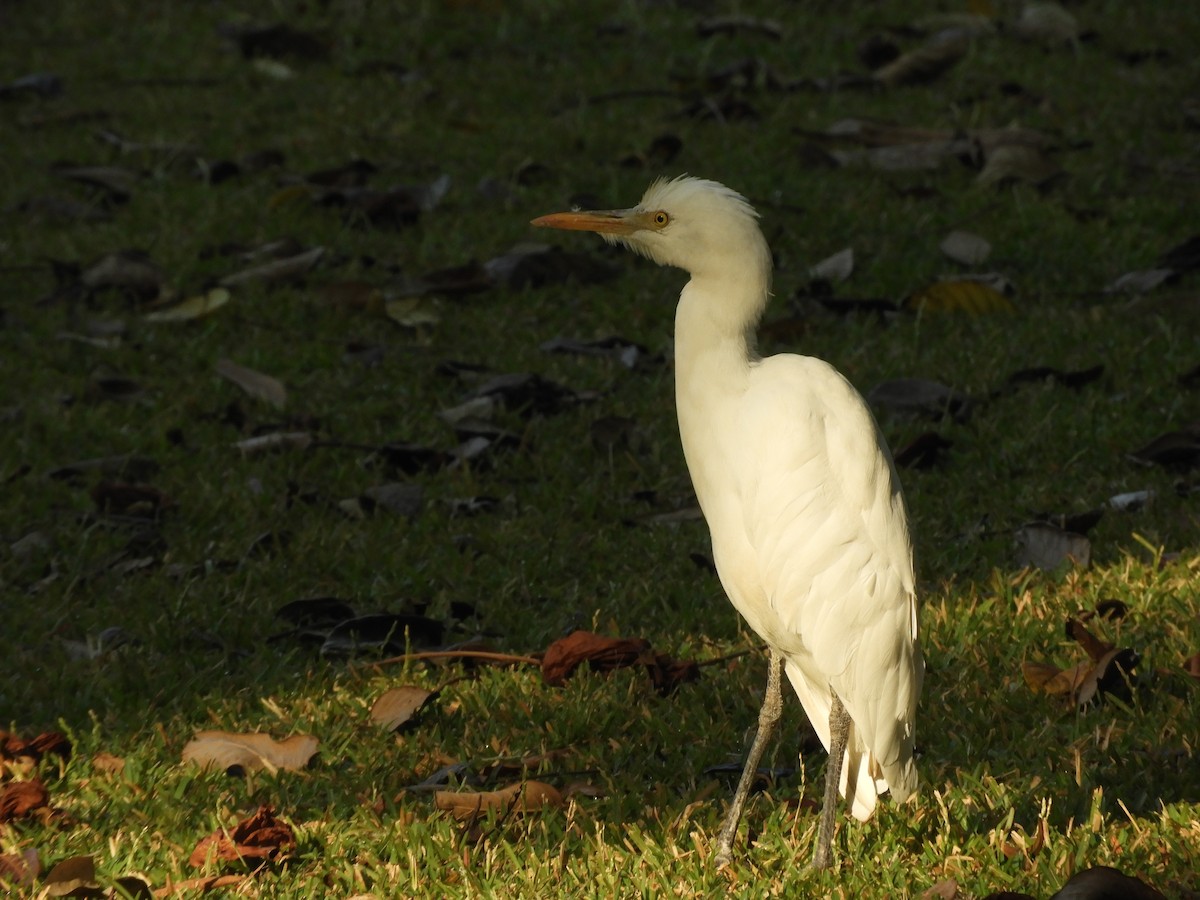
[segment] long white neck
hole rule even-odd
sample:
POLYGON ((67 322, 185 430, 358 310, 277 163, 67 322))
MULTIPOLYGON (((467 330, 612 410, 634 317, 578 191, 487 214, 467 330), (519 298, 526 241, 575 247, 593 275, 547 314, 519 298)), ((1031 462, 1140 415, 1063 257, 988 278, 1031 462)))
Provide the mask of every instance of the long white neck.
POLYGON ((731 421, 738 400, 747 388, 752 365, 758 358, 754 350, 754 332, 769 295, 766 277, 740 278, 736 280, 695 277, 683 288, 676 312, 675 335, 676 400, 681 439, 695 489, 707 516, 710 512, 706 502, 712 486, 721 479, 724 453, 719 450, 727 440, 735 439, 736 424, 731 421))

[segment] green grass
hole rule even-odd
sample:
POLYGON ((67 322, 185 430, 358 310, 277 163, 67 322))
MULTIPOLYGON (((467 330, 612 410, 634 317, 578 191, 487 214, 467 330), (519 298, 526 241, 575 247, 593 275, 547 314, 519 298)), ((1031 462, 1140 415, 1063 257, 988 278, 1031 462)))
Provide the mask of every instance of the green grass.
MULTIPOLYGON (((63 77, 61 97, 0 99, 0 536, 0 616, 6 675, 0 683, 0 724, 25 735, 62 728, 75 744, 68 764, 41 764, 60 821, 0 824, 0 853, 36 848, 45 864, 90 853, 103 881, 138 873, 155 887, 203 873, 186 864, 198 839, 269 802, 295 827, 299 844, 287 862, 242 887, 265 895, 572 896, 910 896, 952 877, 965 897, 1008 888, 1047 897, 1079 868, 1112 864, 1180 898, 1200 889, 1198 689, 1180 664, 1200 648, 1197 503, 1174 472, 1136 467, 1125 456, 1157 435, 1200 420, 1200 396, 1176 379, 1200 360, 1195 274, 1139 299, 1102 294, 1103 287, 1194 234, 1199 133, 1185 113, 1200 15, 1169 4, 1072 3, 1091 39, 1053 51, 1002 33, 979 39, 956 68, 932 84, 882 92, 746 89, 758 120, 720 123, 681 116, 709 72, 754 55, 788 79, 858 70, 853 48, 871 33, 959 6, 752 3, 735 9, 780 20, 781 42, 746 33, 699 39, 690 4, 489 2, 445 4, 149 4, 53 1, 1 11, 0 81, 43 70, 63 77), (733 869, 718 874, 707 861, 731 786, 703 771, 739 757, 761 696, 763 660, 742 656, 661 698, 639 671, 580 675, 553 689, 532 669, 346 665, 272 636, 274 609, 303 596, 338 595, 362 611, 419 609, 454 624, 448 641, 483 634, 495 650, 529 655, 574 627, 650 639, 657 651, 706 660, 755 646, 712 578, 688 557, 709 552, 704 524, 630 525, 641 516, 691 502, 666 363, 631 372, 614 361, 542 353, 548 338, 620 336, 666 352, 681 277, 577 235, 548 238, 617 266, 617 280, 433 299, 442 321, 419 334, 324 299, 324 283, 398 279, 501 254, 517 242, 548 239, 526 223, 584 191, 613 207, 632 204, 653 176, 686 171, 730 183, 758 205, 778 262, 772 319, 788 314, 813 262, 853 245, 858 265, 841 295, 898 299, 956 268, 937 247, 952 227, 981 232, 994 246, 988 263, 1018 286, 1015 315, 811 316, 801 340, 764 346, 824 356, 864 391, 888 377, 932 377, 981 399, 1025 366, 1105 367, 1101 380, 1077 390, 1037 383, 981 404, 965 422, 882 421, 893 447, 934 426, 954 444, 939 468, 902 472, 916 543, 928 672, 919 723, 921 793, 911 806, 884 804, 871 823, 840 822, 831 872, 809 872, 824 754, 814 753, 749 805, 733 869), (551 417, 499 416, 523 444, 478 466, 418 475, 426 502, 417 519, 345 517, 336 503, 392 479, 365 451, 332 447, 244 457, 231 445, 261 429, 311 430, 326 442, 456 444, 438 414, 470 389, 436 370, 446 359, 538 374, 600 397, 551 417), (979 187, 968 165, 911 175, 807 163, 801 135, 853 115, 942 129, 1020 125, 1052 134, 1066 179, 1048 189, 979 187), (330 250, 304 284, 235 288, 232 303, 201 322, 153 326, 121 295, 55 296, 50 260, 80 264, 128 247, 148 251, 181 299, 240 266, 203 250, 285 236, 330 250), (591 786, 564 809, 467 829, 408 788, 451 761, 486 762, 559 749, 536 778, 591 786), (1062 632, 1065 618, 1115 596, 1130 614, 1098 630, 1143 656, 1134 700, 1079 713, 1024 686, 1022 661, 1075 665, 1083 654, 1062 632), (272 201, 285 179, 357 158, 376 164, 375 186, 453 178, 446 200, 407 229, 362 226, 332 209, 272 201), (314 733, 323 744, 310 771, 234 779, 181 765, 181 747, 201 728, 314 733), (1107 514, 1094 529, 1091 569, 1047 574, 1017 568, 1012 530, 1039 512, 1080 512, 1140 488, 1157 492, 1148 510, 1107 514), (150 480, 174 505, 144 529, 97 514, 87 489, 46 475, 73 460, 129 452, 158 461, 150 480), (16 208, 36 195, 90 196, 50 171, 61 160, 142 169, 130 201, 103 223, 52 222, 16 208), (331 47, 328 61, 288 61, 296 77, 278 81, 241 58, 216 31, 218 23, 278 20, 321 33, 331 47), (140 143, 188 144, 209 161, 280 149, 285 166, 207 186, 187 154, 119 153, 95 137, 103 128, 140 143), (446 689, 416 727, 396 738, 378 733, 366 715, 376 695, 404 681, 446 689), (290 391, 283 413, 245 396, 213 371, 223 357, 281 378, 290 391), (138 641, 91 660, 72 659, 65 647, 118 625, 138 641), (637 422, 631 445, 610 452, 592 445, 592 422, 616 414, 637 422), (111 350, 60 339, 95 319, 121 319, 127 331, 111 350), (665 170, 618 165, 666 132, 684 147, 665 170), (143 391, 130 401, 105 398, 88 385, 105 373, 136 379, 143 391), (448 501, 484 495, 500 499, 493 512, 457 517, 448 501), (1012 831, 1031 839, 1043 817, 1047 838, 1037 854, 1013 853, 1012 831), (355 340, 382 349, 374 367, 344 354, 355 340), (94 769, 99 751, 126 759, 120 777, 94 769), (246 555, 263 532, 288 535, 272 552, 246 555), (35 531, 47 544, 26 554, 6 548, 35 531), (153 562, 125 575, 112 564, 120 554, 153 562), (485 177, 505 187, 506 200, 476 190, 485 177), (546 168, 527 184, 515 175, 531 162, 546 168), (1037 101, 999 89, 1017 82, 1037 101), (1162 51, 1138 64, 1121 54, 1162 51)), ((768 763, 792 768, 809 728, 794 700, 768 763)))

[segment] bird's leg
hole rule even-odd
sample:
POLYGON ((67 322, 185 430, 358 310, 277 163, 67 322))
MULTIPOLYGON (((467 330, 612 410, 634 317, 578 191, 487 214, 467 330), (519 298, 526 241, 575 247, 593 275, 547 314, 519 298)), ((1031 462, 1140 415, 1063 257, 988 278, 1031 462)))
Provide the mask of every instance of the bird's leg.
POLYGON ((783 656, 772 649, 769 656, 767 685, 764 700, 760 710, 757 730, 731 803, 719 834, 715 862, 718 867, 727 865, 731 858, 733 844, 744 805, 754 781, 763 752, 781 716, 782 710, 781 677, 783 656))
POLYGON ((826 869, 831 863, 831 847, 836 811, 839 804, 839 788, 844 757, 849 735, 851 720, 849 715, 837 694, 833 693, 830 714, 830 744, 823 803, 819 822, 816 847, 812 864, 815 869, 826 869))

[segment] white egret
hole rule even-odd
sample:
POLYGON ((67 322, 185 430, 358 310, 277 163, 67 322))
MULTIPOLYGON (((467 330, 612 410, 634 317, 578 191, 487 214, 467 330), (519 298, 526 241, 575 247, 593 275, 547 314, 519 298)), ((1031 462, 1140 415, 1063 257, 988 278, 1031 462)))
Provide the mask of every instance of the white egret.
POLYGON ((866 820, 885 791, 902 801, 916 790, 918 778, 913 756, 916 708, 923 677, 911 544, 902 494, 888 448, 863 398, 838 371, 822 360, 790 353, 761 358, 755 353, 755 330, 770 296, 771 256, 754 210, 740 194, 716 182, 686 177, 652 183, 637 206, 627 210, 562 212, 532 220, 535 226, 596 232, 661 264, 684 269, 692 276, 680 294, 675 319, 676 402, 682 444, 695 491, 709 527, 718 576, 733 605, 769 647, 768 681, 755 738, 717 842, 717 864, 728 863, 743 807, 767 741, 781 715, 781 671, 785 671, 830 756, 813 866, 828 866, 838 793, 849 798, 854 816, 866 820))

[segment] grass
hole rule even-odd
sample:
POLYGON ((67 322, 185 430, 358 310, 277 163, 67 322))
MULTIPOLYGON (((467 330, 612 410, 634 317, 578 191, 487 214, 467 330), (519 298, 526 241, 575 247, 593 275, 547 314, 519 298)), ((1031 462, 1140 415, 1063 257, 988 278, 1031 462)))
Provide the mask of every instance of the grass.
MULTIPOLYGON (((722 123, 681 115, 711 72, 751 55, 790 79, 858 69, 853 50, 869 34, 956 6, 743 3, 736 11, 779 19, 783 41, 748 33, 698 38, 689 5, 490 2, 443 4, 146 4, 55 1, 4 9, 0 80, 42 70, 62 76, 61 96, 0 100, 0 421, 0 509, 6 548, 35 532, 32 549, 0 551, 0 609, 7 674, 0 684, 0 720, 24 736, 61 728, 75 744, 70 762, 40 767, 62 819, 0 825, 0 853, 36 848, 46 866, 77 853, 94 857, 101 882, 136 873, 156 887, 219 870, 186 865, 196 841, 268 802, 297 830, 296 851, 240 888, 265 895, 566 896, 911 896, 949 877, 965 897, 1006 889, 1048 896, 1077 869, 1111 864, 1181 898, 1198 892, 1197 688, 1180 664, 1200 648, 1196 503, 1174 472, 1131 465, 1127 452, 1200 418, 1200 400, 1176 379, 1198 362, 1196 278, 1188 276, 1137 299, 1100 290, 1194 234, 1198 134, 1184 97, 1195 76, 1192 11, 1097 1, 1070 6, 1092 37, 1073 48, 1047 49, 1003 33, 975 40, 964 61, 932 84, 884 91, 742 90, 758 119, 722 123), (900 298, 955 268, 936 249, 947 230, 967 227, 992 241, 991 266, 1018 285, 1015 315, 809 316, 800 338, 763 347, 823 355, 864 391, 889 377, 930 377, 982 398, 1022 367, 1105 368, 1100 381, 1074 391, 1048 381, 995 397, 962 422, 883 421, 894 448, 933 426, 954 443, 940 467, 902 472, 916 542, 928 676, 920 712, 921 792, 915 804, 839 824, 833 871, 808 871, 823 753, 810 753, 751 803, 733 869, 715 873, 707 862, 730 786, 704 769, 737 759, 756 714, 764 666, 757 656, 736 658, 662 698, 639 671, 580 675, 553 689, 531 668, 345 664, 273 636, 273 610, 296 598, 334 594, 361 610, 422 611, 507 653, 537 653, 572 627, 650 639, 658 651, 707 660, 755 646, 712 578, 689 557, 709 552, 703 523, 629 524, 690 501, 666 364, 629 371, 614 360, 544 354, 538 346, 552 337, 621 337, 667 352, 679 276, 573 235, 554 239, 615 266, 615 281, 431 298, 441 322, 418 331, 328 302, 322 285, 356 279, 380 286, 542 239, 526 223, 584 191, 613 206, 631 204, 659 171, 718 178, 757 204, 778 261, 772 320, 809 307, 795 298, 813 261, 853 245, 858 265, 842 296, 900 298), (257 431, 310 429, 327 442, 456 444, 437 412, 460 401, 469 387, 437 370, 446 359, 538 374, 599 397, 554 416, 500 415, 522 444, 479 465, 412 476, 426 491, 420 516, 348 518, 336 503, 398 476, 343 447, 243 457, 231 445, 257 431), (967 164, 918 174, 818 167, 803 150, 804 137, 850 115, 945 129, 1017 124, 1054 134, 1065 179, 1050 187, 980 188, 967 164), (119 292, 57 297, 49 259, 82 265, 127 247, 148 251, 180 298, 239 266, 204 249, 284 236, 330 250, 305 282, 235 289, 231 304, 199 322, 154 326, 119 292), (409 788, 451 761, 486 762, 560 749, 536 777, 590 786, 564 809, 464 828, 409 788), (1103 634, 1141 652, 1141 686, 1130 701, 1081 712, 1024 686, 1022 661, 1079 662, 1062 621, 1115 596, 1130 614, 1103 634), (358 156, 380 168, 371 184, 422 184, 448 173, 452 190, 412 228, 373 227, 305 202, 279 202, 283 176, 339 165, 358 156), (233 779, 180 764, 181 747, 201 728, 316 734, 323 744, 309 771, 233 779), (1039 512, 1081 512, 1122 491, 1155 490, 1147 510, 1107 514, 1092 532, 1092 567, 1045 574, 1016 565, 1012 530, 1039 512), (79 458, 148 455, 172 508, 150 525, 99 514, 88 494, 99 475, 72 484, 46 474, 79 458), (131 199, 102 222, 58 222, 17 207, 35 196, 95 197, 53 175, 52 162, 138 168, 131 199), (280 19, 324 36, 328 60, 287 60, 291 79, 240 58, 216 26, 280 19), (416 727, 394 738, 369 725, 368 707, 386 687, 407 682, 445 689, 416 727), (249 398, 213 372, 224 357, 282 379, 290 393, 284 412, 249 398), (270 148, 284 153, 284 167, 211 185, 193 177, 193 158, 236 159, 270 148), (618 164, 665 132, 682 140, 681 155, 664 168, 618 164), (91 659, 73 659, 66 648, 118 626, 136 641, 91 659), (125 323, 119 347, 102 348, 63 339, 101 318, 125 323), (596 448, 591 425, 606 415, 634 419, 629 447, 596 448), (103 128, 144 144, 189 144, 196 153, 144 150, 123 156, 95 136, 103 128), (138 396, 115 400, 95 387, 109 373, 136 380, 138 396), (497 497, 493 511, 461 517, 449 500, 497 497), (96 768, 100 751, 126 760, 119 777, 96 768), (374 366, 345 353, 355 341, 378 349, 374 366), (264 532, 284 539, 247 553, 264 532)), ((793 701, 770 763, 791 769, 808 729, 793 701)))

